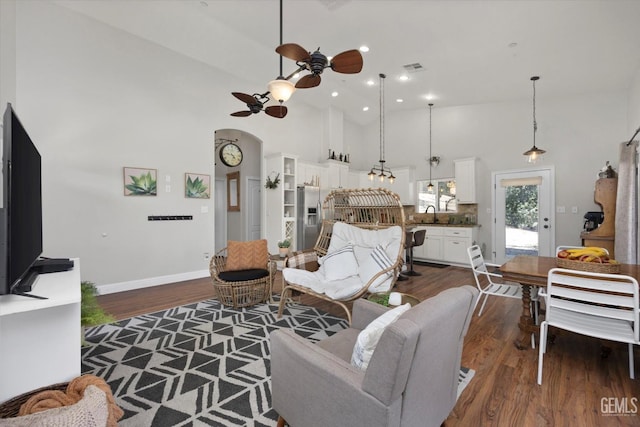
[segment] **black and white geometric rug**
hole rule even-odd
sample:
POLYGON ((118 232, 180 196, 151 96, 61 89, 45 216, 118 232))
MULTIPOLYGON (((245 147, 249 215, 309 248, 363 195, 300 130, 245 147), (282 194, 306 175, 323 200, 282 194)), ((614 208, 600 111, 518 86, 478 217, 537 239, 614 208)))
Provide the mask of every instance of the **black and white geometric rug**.
MULTIPOLYGON (((222 306, 217 300, 212 299, 88 329, 85 336, 88 345, 82 348, 82 373, 91 373, 105 379, 110 386, 118 404, 126 413, 118 424, 122 426, 274 426, 277 419, 277 413, 271 409, 269 333, 280 328, 289 328, 312 341, 318 341, 347 327, 346 321, 308 306, 289 304, 282 319, 276 319, 278 304, 261 304, 243 309, 234 309, 222 306)), ((460 374, 470 380, 474 373, 463 370, 460 374)))

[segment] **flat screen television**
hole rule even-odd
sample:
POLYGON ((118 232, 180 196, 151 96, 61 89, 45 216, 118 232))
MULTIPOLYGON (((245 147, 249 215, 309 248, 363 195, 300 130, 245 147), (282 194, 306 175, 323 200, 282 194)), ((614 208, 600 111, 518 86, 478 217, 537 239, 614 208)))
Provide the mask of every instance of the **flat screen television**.
POLYGON ((8 104, 3 117, 3 157, 2 161, 3 183, 3 204, 0 210, 0 294, 29 292, 36 275, 32 267, 43 251, 42 218, 41 156, 10 104, 8 104))

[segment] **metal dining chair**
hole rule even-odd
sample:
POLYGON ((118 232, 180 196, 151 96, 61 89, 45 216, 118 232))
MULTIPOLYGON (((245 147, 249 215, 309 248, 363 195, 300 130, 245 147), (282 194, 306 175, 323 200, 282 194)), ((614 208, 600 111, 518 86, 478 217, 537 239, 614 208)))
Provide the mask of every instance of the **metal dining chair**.
POLYGON ((635 379, 634 367, 633 344, 640 344, 640 315, 638 283, 634 277, 618 274, 609 274, 554 268, 549 271, 546 289, 541 289, 539 295, 544 298, 546 306, 546 314, 540 328, 540 339, 537 382, 540 386, 542 382, 543 364, 549 325, 558 328, 584 335, 628 344, 630 378, 635 379))
MULTIPOLYGON (((483 303, 477 316, 480 316, 490 295, 512 298, 522 300, 522 286, 517 283, 502 281, 502 275, 494 271, 489 271, 488 267, 492 267, 496 268, 500 265, 485 262, 480 248, 477 244, 467 249, 469 258, 477 287, 481 293, 480 297, 476 301, 476 306, 484 295, 483 303)), ((537 287, 532 287, 532 292, 531 299, 533 307, 532 313, 536 324, 538 323, 538 306, 537 287)))

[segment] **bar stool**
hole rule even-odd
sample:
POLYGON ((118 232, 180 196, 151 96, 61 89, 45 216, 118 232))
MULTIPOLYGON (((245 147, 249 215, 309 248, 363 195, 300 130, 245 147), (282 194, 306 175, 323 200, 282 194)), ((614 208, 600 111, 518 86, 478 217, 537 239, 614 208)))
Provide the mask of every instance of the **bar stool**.
POLYGON ((409 249, 410 267, 409 271, 404 274, 411 276, 419 276, 422 274, 414 270, 413 255, 413 249, 414 247, 423 245, 425 238, 426 234, 426 230, 422 229, 412 233, 413 235, 412 243, 409 249))
POLYGON ((397 281, 405 281, 409 279, 408 275, 414 275, 409 273, 412 269, 412 249, 414 241, 414 233, 411 231, 405 231, 405 240, 404 247, 409 258, 411 267, 409 271, 401 272, 398 276, 397 281))

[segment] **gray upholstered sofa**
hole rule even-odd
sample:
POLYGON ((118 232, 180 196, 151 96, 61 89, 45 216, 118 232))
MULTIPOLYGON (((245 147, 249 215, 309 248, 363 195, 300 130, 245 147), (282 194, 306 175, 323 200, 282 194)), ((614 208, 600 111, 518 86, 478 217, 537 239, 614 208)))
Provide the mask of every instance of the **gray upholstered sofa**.
POLYGON ((387 309, 362 298, 354 302, 352 326, 316 344, 312 343, 289 330, 274 331, 271 335, 272 406, 291 427, 346 426, 414 426, 419 427, 440 426, 456 404, 458 378, 464 337, 468 329, 478 292, 475 287, 464 286, 447 290, 411 308, 385 329, 365 371, 356 368, 350 362, 355 342, 360 331, 387 309))

